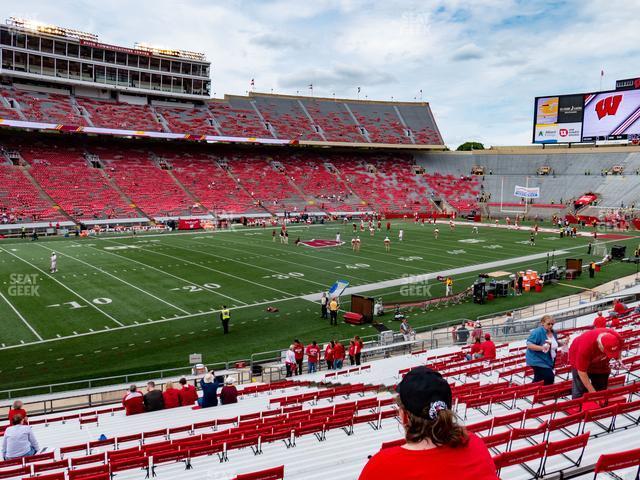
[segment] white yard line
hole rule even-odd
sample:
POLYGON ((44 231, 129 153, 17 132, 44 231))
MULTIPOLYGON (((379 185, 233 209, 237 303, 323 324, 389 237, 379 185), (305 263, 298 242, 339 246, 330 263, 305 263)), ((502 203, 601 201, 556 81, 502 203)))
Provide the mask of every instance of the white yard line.
MULTIPOLYGON (((72 259, 98 271, 114 279, 123 283, 132 288, 137 290, 142 293, 171 307, 176 310, 180 311, 184 314, 188 314, 191 313, 182 308, 171 303, 139 287, 130 283, 123 279, 106 271, 99 267, 90 264, 80 259, 68 254, 62 252, 58 250, 59 253, 64 256, 72 259)), ((43 245, 37 245, 51 252, 55 251, 54 250, 43 245)))
POLYGON ((198 287, 209 292, 233 301, 243 305, 247 305, 247 303, 221 293, 215 290, 183 278, 161 269, 140 261, 106 250, 101 250, 95 247, 89 247, 100 253, 106 253, 117 257, 124 260, 130 261, 161 273, 181 281, 189 285, 198 287))
MULTIPOLYGON (((305 254, 291 251, 289 250, 282 250, 274 247, 270 247, 267 245, 260 245, 260 248, 273 250, 281 253, 285 253, 306 256, 305 254)), ((246 250, 230 247, 226 243, 223 245, 219 245, 225 241, 218 241, 215 245, 221 248, 246 253, 246 250)), ((304 265, 305 268, 319 271, 328 274, 339 275, 338 272, 332 272, 328 270, 308 265, 304 265)), ((368 280, 349 274, 339 273, 340 276, 343 277, 358 280, 364 282, 368 281, 368 280)), ((301 262, 296 262, 278 257, 277 261, 299 266, 301 262)), ((251 252, 251 256, 256 256, 264 258, 273 258, 268 255, 261 254, 256 252, 251 252)), ((193 241, 204 246, 206 244, 201 242, 194 238, 193 241)), ((340 266, 345 266, 344 262, 336 262, 340 266)), ((378 271, 373 269, 367 269, 367 271, 378 271)), ((379 272, 383 274, 387 272, 379 272)), ((330 259, 326 260, 330 262, 330 259)))
MULTIPOLYGON (((176 248, 193 252, 222 259, 228 261, 238 263, 250 267, 263 270, 271 273, 278 274, 287 274, 287 272, 283 272, 279 271, 269 268, 260 266, 235 259, 199 250, 197 250, 172 244, 173 247, 176 248)), ((325 284, 304 278, 305 277, 300 278, 296 277, 297 281, 302 281, 316 285, 327 287, 325 284)))
MULTIPOLYGON (((241 277, 219 270, 185 259, 160 252, 139 247, 138 250, 145 251, 157 255, 161 255, 175 260, 181 262, 183 262, 202 268, 236 279, 243 282, 252 284, 256 286, 274 291, 292 298, 297 298, 296 296, 284 291, 241 277)), ((114 240, 105 240, 122 245, 128 245, 125 243, 121 243, 114 240)))
MULTIPOLYGON (((2 347, 0 350, 5 350, 58 341, 85 336, 100 334, 121 330, 146 326, 214 314, 221 310, 210 310, 192 314, 174 317, 137 324, 123 325, 106 330, 92 331, 70 336, 53 338, 40 341, 2 347)), ((433 278, 450 274, 455 274, 450 272, 458 271, 464 273, 514 264, 518 264, 529 261, 544 258, 553 252, 543 252, 538 254, 513 258, 481 264, 477 264, 446 271, 434 272, 412 277, 412 283, 424 277, 433 278)), ((347 289, 348 293, 355 293, 356 289, 361 292, 406 284, 406 278, 399 278, 394 280, 373 283, 347 289)), ((302 299, 315 303, 319 299, 321 294, 311 294, 291 297, 248 304, 232 309, 235 310, 254 307, 293 300, 302 299)), ((555 251, 555 255, 566 255, 572 250, 584 248, 584 244, 561 250, 555 251)), ((619 240, 610 240, 603 243, 611 243, 619 240)), ((16 256, 20 260, 24 260, 16 256)))
POLYGON ((109 314, 105 312, 92 302, 86 299, 76 292, 61 282, 45 271, 26 260, 3 248, 2 250, 21 261, 27 264, 36 270, 37 270, 82 300, 89 306, 93 308, 121 327, 125 325, 113 317, 109 314))
MULTIPOLYGON (((441 271, 412 276, 408 278, 400 278, 377 282, 371 284, 352 287, 348 287, 342 295, 347 295, 369 291, 383 289, 413 283, 423 282, 435 279, 439 276, 454 276, 478 270, 482 270, 493 269, 507 265, 531 261, 545 258, 552 252, 545 252, 517 258, 512 258, 485 263, 472 265, 441 271)), ((303 298, 310 301, 318 301, 321 297, 321 292, 316 294, 306 295, 303 298)), ((555 251, 556 255, 568 254, 570 252, 563 250, 555 251)))
POLYGON ((9 306, 14 312, 22 321, 33 334, 41 341, 43 341, 43 339, 40 335, 29 323, 23 316, 15 307, 5 296, 2 292, 0 292, 0 296, 9 306))
MULTIPOLYGON (((70 339, 74 339, 80 337, 109 333, 116 331, 149 326, 164 323, 215 314, 220 312, 220 310, 209 310, 207 311, 161 319, 143 323, 124 325, 106 330, 92 331, 80 333, 75 335, 63 336, 26 343, 0 347, 0 351, 13 349, 70 339)), ((293 300, 298 300, 303 297, 299 296, 297 297, 292 297, 276 300, 272 300, 243 305, 232 309, 232 312, 236 310, 273 304, 293 300)))

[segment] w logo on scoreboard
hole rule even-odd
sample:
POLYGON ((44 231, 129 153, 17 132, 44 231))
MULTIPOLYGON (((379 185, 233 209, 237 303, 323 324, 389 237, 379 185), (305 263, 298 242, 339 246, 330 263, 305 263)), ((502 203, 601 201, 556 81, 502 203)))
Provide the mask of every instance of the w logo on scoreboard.
POLYGON ((605 98, 596 103, 595 110, 600 121, 603 118, 608 115, 614 116, 617 112, 623 97, 622 95, 614 95, 605 98))

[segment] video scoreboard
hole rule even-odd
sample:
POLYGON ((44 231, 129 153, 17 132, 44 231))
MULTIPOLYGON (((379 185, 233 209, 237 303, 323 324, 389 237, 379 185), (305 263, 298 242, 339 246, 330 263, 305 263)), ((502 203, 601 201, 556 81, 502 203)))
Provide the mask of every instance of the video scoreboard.
POLYGON ((533 143, 570 143, 616 141, 640 143, 640 79, 617 81, 617 90, 592 93, 539 97, 535 98, 534 113, 533 143))

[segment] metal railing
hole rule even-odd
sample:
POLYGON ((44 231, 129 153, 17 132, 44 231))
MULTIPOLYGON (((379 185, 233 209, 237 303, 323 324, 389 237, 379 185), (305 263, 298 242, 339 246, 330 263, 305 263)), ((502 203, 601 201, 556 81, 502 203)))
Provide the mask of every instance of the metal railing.
MULTIPOLYGON (((92 379, 4 390, 0 390, 0 399, 9 400, 20 396, 49 395, 53 398, 38 399, 26 405, 32 413, 47 413, 116 403, 120 401, 123 391, 122 385, 153 380, 158 384, 162 385, 166 379, 176 379, 183 376, 194 382, 195 378, 191 367, 180 367, 92 379)), ((463 343, 451 327, 472 322, 468 319, 459 318, 454 320, 415 328, 415 340, 408 343, 401 333, 394 332, 390 343, 383 343, 383 334, 364 336, 360 338, 366 344, 361 354, 365 361, 418 351, 467 344, 468 338, 463 343)), ((208 370, 225 370, 237 377, 237 383, 242 384, 254 381, 273 382, 285 377, 282 361, 282 349, 251 354, 251 358, 207 365, 208 370)), ((500 312, 482 322, 483 333, 489 333, 495 341, 503 342, 526 338, 531 330, 538 325, 541 317, 551 309, 551 306, 524 319, 517 319, 507 324, 500 312)), ((559 303, 556 304, 554 317, 562 329, 575 328, 579 317, 597 311, 613 303, 614 298, 609 298, 583 305, 577 304, 576 308, 564 307, 568 310, 558 312, 559 303)), ((624 301, 637 301, 640 297, 640 293, 619 297, 624 301)), ((318 371, 326 369, 319 361, 318 371)), ((342 339, 341 342, 348 343, 349 339, 342 339)))

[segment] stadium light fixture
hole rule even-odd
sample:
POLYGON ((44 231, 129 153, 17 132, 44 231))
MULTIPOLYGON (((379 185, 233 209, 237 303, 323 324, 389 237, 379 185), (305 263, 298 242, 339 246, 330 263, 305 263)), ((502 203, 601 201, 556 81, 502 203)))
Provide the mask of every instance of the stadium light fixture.
POLYGON ((167 48, 149 45, 145 43, 135 42, 134 48, 141 50, 146 51, 150 53, 187 59, 199 61, 206 61, 206 55, 203 53, 190 51, 186 50, 170 49, 167 48))
POLYGON ((24 19, 16 17, 11 17, 6 20, 6 24, 12 27, 33 32, 82 40, 93 41, 98 41, 98 35, 73 29, 51 25, 40 22, 34 20, 24 19))

